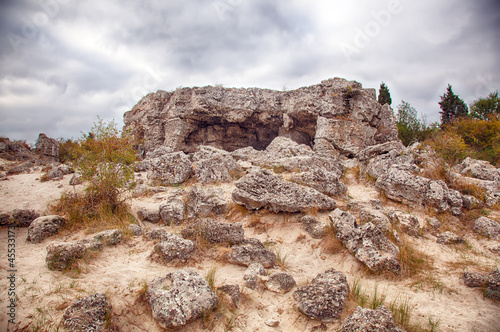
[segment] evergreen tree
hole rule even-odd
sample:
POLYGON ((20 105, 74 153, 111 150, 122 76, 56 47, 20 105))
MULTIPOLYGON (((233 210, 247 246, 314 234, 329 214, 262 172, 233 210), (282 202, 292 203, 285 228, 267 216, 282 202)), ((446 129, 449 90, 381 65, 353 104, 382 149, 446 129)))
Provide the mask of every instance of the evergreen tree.
POLYGON ((441 97, 441 101, 439 103, 441 110, 441 125, 445 125, 453 123, 457 118, 468 116, 468 108, 466 104, 458 96, 454 94, 452 90, 452 86, 448 83, 447 92, 441 97))
POLYGON ((474 119, 483 120, 500 120, 500 100, 498 90, 494 93, 490 93, 489 98, 480 98, 472 103, 470 106, 470 117, 474 119))
POLYGON ((382 82, 380 86, 379 92, 378 101, 381 105, 387 104, 391 105, 392 103, 392 102, 389 90, 387 86, 386 86, 384 82, 382 82))

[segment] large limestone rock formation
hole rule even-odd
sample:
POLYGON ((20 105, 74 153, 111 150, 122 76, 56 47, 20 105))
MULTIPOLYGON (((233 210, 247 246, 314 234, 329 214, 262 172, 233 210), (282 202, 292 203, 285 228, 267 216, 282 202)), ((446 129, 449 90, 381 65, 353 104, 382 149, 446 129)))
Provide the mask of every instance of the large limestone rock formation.
POLYGON ((162 145, 175 151, 194 152, 198 145, 209 145, 228 151, 232 151, 250 146, 258 150, 264 150, 273 139, 279 136, 285 136, 299 143, 309 145, 317 151, 337 151, 347 155, 355 155, 370 146, 397 140, 397 132, 392 111, 388 105, 382 106, 376 101, 374 89, 365 89, 357 82, 336 78, 323 81, 319 84, 290 91, 277 91, 253 88, 246 89, 242 88, 202 87, 176 89, 172 92, 160 91, 148 94, 128 112, 124 116, 125 129, 144 142, 144 152, 151 152, 162 145))

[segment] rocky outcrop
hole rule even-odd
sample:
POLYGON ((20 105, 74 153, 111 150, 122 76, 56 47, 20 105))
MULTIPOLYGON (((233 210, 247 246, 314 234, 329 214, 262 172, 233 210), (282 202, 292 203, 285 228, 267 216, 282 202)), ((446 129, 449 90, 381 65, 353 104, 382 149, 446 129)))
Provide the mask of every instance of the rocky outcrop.
POLYGON ((59 144, 55 139, 47 137, 44 133, 40 133, 36 144, 36 151, 45 156, 53 158, 57 160, 59 160, 59 144))
POLYGON ((481 217, 477 219, 474 221, 473 231, 487 238, 492 239, 499 239, 500 237, 500 224, 497 222, 493 220, 486 217, 481 217))
POLYGON ((345 154, 354 155, 369 146, 397 140, 397 129, 394 122, 393 113, 388 105, 383 106, 378 103, 372 89, 363 89, 360 83, 336 78, 324 81, 317 85, 302 88, 292 91, 276 91, 252 88, 248 89, 240 89, 216 87, 188 88, 177 89, 173 92, 160 91, 149 94, 136 104, 133 109, 124 115, 125 130, 129 131, 139 139, 144 141, 144 151, 151 151, 161 146, 169 147, 174 151, 194 152, 197 145, 210 145, 228 151, 232 151, 250 146, 258 150, 263 150, 277 136, 288 137, 297 142, 308 145, 319 151, 339 151, 345 154))
POLYGON ((40 243, 46 238, 57 233, 60 227, 64 225, 66 221, 64 217, 56 215, 50 215, 48 216, 40 217, 34 220, 31 224, 28 229, 27 236, 26 240, 35 243, 40 243))
POLYGON ((358 307, 354 313, 350 315, 340 331, 341 332, 372 331, 383 332, 405 332, 396 326, 391 311, 384 306, 379 306, 374 310, 366 308, 358 307))
POLYGON ((180 151, 176 152, 172 152, 163 154, 157 153, 152 157, 148 158, 143 161, 143 166, 147 171, 148 179, 155 185, 175 185, 180 184, 187 180, 191 176, 193 169, 190 159, 184 152, 180 151))
POLYGON ((339 318, 344 308, 349 289, 346 277, 342 272, 331 269, 316 276, 311 283, 298 288, 294 293, 294 297, 297 301, 298 309, 308 317, 326 322, 332 321, 339 318))
POLYGON ((336 230, 336 236, 349 251, 354 254, 356 258, 367 266, 371 271, 382 271, 387 270, 396 273, 400 273, 401 267, 398 258, 399 251, 398 247, 391 242, 383 235, 382 231, 370 222, 359 227, 354 216, 348 212, 337 209, 330 214, 330 219, 336 230))
POLYGON ((112 307, 111 303, 105 294, 96 294, 79 299, 72 304, 65 312, 63 318, 65 328, 69 331, 92 331, 99 332, 105 330, 106 326, 110 322, 112 314, 112 307))
POLYGON ((83 244, 75 243, 51 243, 47 246, 46 251, 47 251, 46 260, 47 267, 51 270, 57 270, 61 271, 66 269, 70 267, 76 260, 82 258, 86 252, 86 248, 83 244))
POLYGON ((488 161, 476 160, 469 157, 463 160, 461 164, 455 166, 454 170, 462 175, 488 181, 500 181, 500 170, 492 165, 488 161))
POLYGON ((229 262, 236 264, 245 266, 249 266, 253 263, 257 263, 261 264, 265 268, 270 268, 276 265, 277 259, 276 255, 272 252, 267 249, 266 250, 262 244, 259 245, 255 243, 246 243, 232 247, 229 258, 229 262))
POLYGON ((482 287, 484 290, 484 296, 497 300, 500 300, 500 270, 498 268, 492 272, 487 274, 476 273, 470 272, 464 272, 463 277, 464 283, 469 287, 482 287))
POLYGON ((147 286, 146 297, 152 311, 153 316, 163 328, 170 329, 178 329, 201 316, 209 311, 218 303, 218 299, 216 295, 210 287, 206 280, 195 272, 190 270, 181 270, 169 273, 164 277, 156 278, 147 286))
POLYGON ((444 181, 438 180, 433 180, 417 175, 411 172, 419 169, 415 166, 410 168, 406 166, 398 165, 394 165, 388 169, 388 171, 380 176, 375 183, 376 188, 381 191, 389 198, 395 201, 432 207, 441 212, 451 211, 454 215, 460 215, 463 204, 462 197, 459 192, 448 188, 444 181))
POLYGON ((193 185, 187 196, 187 200, 186 204, 187 214, 188 218, 204 218, 213 215, 220 215, 225 213, 227 209, 227 203, 224 198, 224 191, 220 188, 206 188, 206 191, 201 185, 193 185))
POLYGON ((243 205, 248 209, 254 210, 264 208, 266 208, 274 212, 299 212, 311 209, 330 210, 334 209, 336 205, 335 201, 331 198, 311 188, 299 185, 282 179, 268 170, 254 169, 245 176, 236 182, 236 188, 232 194, 233 200, 238 204, 243 205))
POLYGON ((463 243, 464 241, 461 237, 450 231, 446 231, 446 232, 439 234, 438 238, 437 238, 436 242, 440 244, 447 245, 454 244, 463 243))
POLYGON ((208 183, 232 181, 234 177, 241 172, 241 168, 227 151, 222 150, 209 146, 199 146, 192 157, 195 176, 200 183, 208 183))

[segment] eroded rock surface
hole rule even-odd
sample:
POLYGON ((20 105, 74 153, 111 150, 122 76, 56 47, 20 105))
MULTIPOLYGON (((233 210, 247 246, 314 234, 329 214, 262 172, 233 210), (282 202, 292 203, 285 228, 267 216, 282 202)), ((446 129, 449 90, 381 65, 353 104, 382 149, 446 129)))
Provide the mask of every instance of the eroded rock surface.
POLYGON ((243 205, 248 209, 257 210, 255 209, 266 208, 274 212, 296 212, 305 211, 309 209, 332 210, 336 207, 335 201, 331 198, 311 188, 302 186, 282 179, 268 170, 257 169, 253 169, 245 176, 236 182, 236 189, 232 192, 232 198, 238 204, 243 205))
POLYGON ((350 315, 340 331, 341 332, 371 331, 376 332, 405 332, 396 326, 391 311, 384 306, 379 306, 374 310, 366 308, 358 307, 354 313, 350 315))
POLYGON ((99 332, 105 330, 106 324, 110 322, 112 313, 112 307, 111 303, 105 294, 95 294, 93 295, 79 299, 72 304, 65 312, 63 317, 64 321, 64 326, 67 330, 76 332, 87 331, 92 331, 99 332))
POLYGON ((321 320, 327 322, 331 321, 340 317, 340 315, 344 308, 349 289, 346 277, 342 272, 331 269, 316 276, 311 283, 298 288, 294 293, 294 297, 297 301, 298 309, 310 318, 321 320))
POLYGON ((170 329, 177 329, 182 327, 199 317, 213 308, 218 302, 218 298, 205 279, 195 272, 190 270, 180 270, 169 273, 164 277, 156 278, 148 285, 146 294, 148 302, 151 308, 153 316, 163 328, 170 329))
POLYGON ((272 272, 269 276, 265 283, 265 287, 270 291, 278 293, 284 294, 288 292, 296 286, 296 282, 292 276, 288 273, 284 272, 272 272))
POLYGON ((86 251, 86 247, 82 244, 76 243, 50 243, 45 250, 47 250, 46 261, 47 267, 51 270, 57 270, 61 271, 71 266, 72 263, 79 259, 83 257, 86 251))
POLYGON ((50 215, 48 216, 40 217, 34 220, 31 224, 28 229, 27 240, 33 243, 40 243, 46 238, 57 233, 60 227, 64 225, 66 221, 64 217, 56 215, 50 215))
POLYGON ((498 239, 500 236, 500 224, 497 222, 493 220, 486 217, 480 217, 474 222, 473 231, 485 237, 492 239, 498 239))
POLYGON ((463 275, 463 279, 465 284, 469 287, 482 287, 484 290, 484 294, 485 296, 493 299, 500 300, 500 270, 496 269, 490 273, 486 274, 470 272, 465 271, 463 275))
POLYGON ((262 246, 246 243, 248 244, 243 244, 232 247, 232 250, 229 257, 229 261, 232 263, 245 266, 249 266, 253 263, 257 263, 261 264, 265 268, 270 268, 274 266, 277 262, 277 258, 275 254, 262 246))
POLYGON ((399 273, 401 268, 398 258, 399 248, 391 242, 384 236, 382 231, 370 222, 359 227, 354 216, 348 212, 337 209, 330 214, 330 219, 336 230, 336 236, 349 251, 354 254, 356 258, 367 266, 370 270, 375 271, 387 270, 395 273, 399 273))

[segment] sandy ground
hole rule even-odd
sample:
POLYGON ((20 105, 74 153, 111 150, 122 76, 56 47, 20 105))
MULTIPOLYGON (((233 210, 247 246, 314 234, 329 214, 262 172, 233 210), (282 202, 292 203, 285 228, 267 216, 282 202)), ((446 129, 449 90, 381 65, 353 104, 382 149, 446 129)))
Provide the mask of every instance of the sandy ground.
MULTIPOLYGON (((284 265, 268 272, 285 270, 293 275, 299 286, 307 283, 319 273, 331 268, 344 271, 351 286, 358 279, 364 292, 372 297, 375 289, 386 296, 385 304, 389 306, 395 300, 408 299, 413 306, 412 321, 428 329, 430 320, 439 322, 439 331, 499 331, 500 303, 483 298, 481 290, 466 287, 460 279, 465 266, 472 271, 499 267, 499 258, 484 248, 492 243, 468 233, 464 234, 470 245, 470 249, 438 245, 434 236, 427 234, 421 238, 408 240, 416 247, 434 258, 433 269, 422 278, 401 279, 372 275, 350 254, 344 248, 335 248, 325 251, 325 241, 313 239, 303 230, 298 222, 300 214, 249 213, 244 215, 235 211, 227 222, 241 221, 245 226, 245 236, 258 238, 283 258, 284 265)), ((228 250, 223 247, 201 248, 206 251, 184 264, 174 263, 166 265, 156 262, 150 258, 154 243, 139 237, 132 237, 113 247, 106 247, 102 252, 81 262, 79 271, 68 273, 50 271, 45 264, 46 246, 53 241, 74 241, 91 235, 62 233, 47 239, 38 245, 25 242, 27 229, 19 229, 15 231, 16 247, 16 281, 15 290, 18 300, 16 311, 16 329, 28 331, 50 331, 63 330, 61 323, 64 312, 75 299, 95 293, 105 293, 113 304, 114 324, 121 331, 163 331, 152 317, 149 309, 141 297, 145 283, 176 269, 188 267, 203 275, 216 266, 216 286, 227 284, 244 284, 243 275, 246 268, 227 263, 223 256, 228 250)), ((320 326, 320 322, 308 319, 297 310, 292 291, 282 295, 259 288, 251 290, 242 286, 242 299, 238 309, 221 308, 204 320, 200 319, 181 330, 248 331, 313 331, 320 326), (280 326, 273 328, 264 325, 269 318, 280 320, 280 326)), ((9 212, 16 208, 30 208, 45 214, 48 202, 60 197, 62 192, 73 189, 68 183, 71 176, 67 176, 62 180, 42 183, 38 180, 43 173, 10 176, 7 181, 0 181, 0 212, 9 212)), ((1 254, 0 304, 1 308, 0 329, 5 332, 7 323, 8 287, 7 273, 9 269, 7 257, 8 230, 3 227, 0 231, 1 254)), ((373 186, 348 179, 349 199, 367 201, 379 198, 373 186)), ((150 197, 132 199, 131 204, 136 211, 140 206, 160 204, 162 194, 150 197)), ((352 298, 343 313, 342 320, 327 324, 327 331, 337 331, 346 317, 357 308, 352 298)), ((232 184, 217 185, 223 189, 229 203, 232 184)), ((316 218, 328 222, 328 213, 317 213, 316 218)), ((425 218, 423 211, 415 211, 423 225, 425 218)), ((338 201, 341 208, 346 207, 346 201, 338 201)), ((159 227, 146 222, 145 228, 159 227)), ((171 232, 179 232, 179 228, 172 227, 171 232)))

